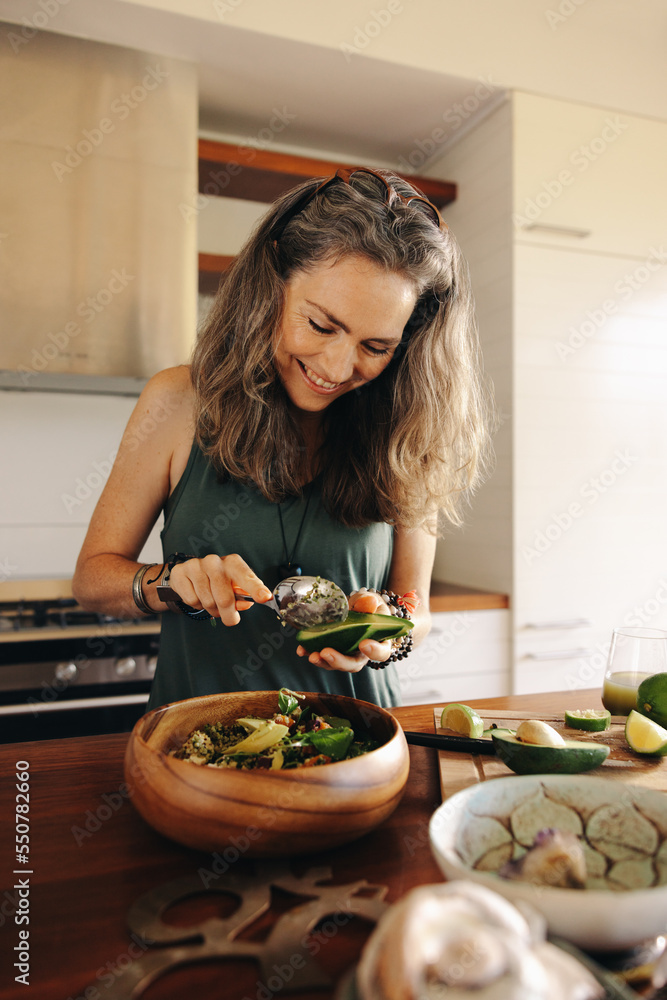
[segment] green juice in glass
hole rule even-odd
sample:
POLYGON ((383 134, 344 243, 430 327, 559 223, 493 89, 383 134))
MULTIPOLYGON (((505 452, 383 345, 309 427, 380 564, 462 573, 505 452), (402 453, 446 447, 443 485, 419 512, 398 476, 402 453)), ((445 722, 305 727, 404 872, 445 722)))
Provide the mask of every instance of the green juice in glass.
POLYGON ((642 681, 651 675, 651 673, 640 673, 632 671, 621 671, 605 676, 602 695, 602 704, 614 715, 628 715, 632 709, 636 709, 638 688, 642 681))

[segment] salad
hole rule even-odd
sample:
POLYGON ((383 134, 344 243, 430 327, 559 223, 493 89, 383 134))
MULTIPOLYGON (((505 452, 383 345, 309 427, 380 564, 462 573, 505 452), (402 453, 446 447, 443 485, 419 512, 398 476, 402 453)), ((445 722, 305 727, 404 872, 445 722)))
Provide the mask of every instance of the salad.
POLYGON ((322 765, 359 756, 377 748, 381 744, 375 739, 357 737, 348 719, 316 714, 310 706, 300 704, 306 697, 283 687, 279 693, 277 711, 271 718, 242 717, 231 724, 215 723, 206 725, 192 731, 182 746, 170 752, 177 758, 202 766, 251 770, 256 769, 289 769, 322 765))

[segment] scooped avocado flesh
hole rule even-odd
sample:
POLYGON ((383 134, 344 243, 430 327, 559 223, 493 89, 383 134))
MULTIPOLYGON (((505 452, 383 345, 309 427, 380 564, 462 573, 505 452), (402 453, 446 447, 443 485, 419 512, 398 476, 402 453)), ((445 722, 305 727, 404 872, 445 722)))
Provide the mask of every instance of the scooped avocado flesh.
POLYGON ((492 732, 492 737, 497 755, 510 769, 519 774, 561 773, 566 774, 578 773, 596 768, 605 761, 610 751, 610 746, 590 741, 565 740, 562 746, 548 746, 522 742, 510 733, 492 732))
POLYGON ((406 635, 413 627, 411 620, 392 616, 368 613, 361 613, 350 611, 346 620, 302 629, 297 632, 296 641, 309 652, 318 652, 327 647, 332 648, 345 655, 349 655, 358 651, 359 643, 365 639, 380 641, 397 638, 406 635))
POLYGON ((561 735, 552 727, 540 720, 523 720, 517 728, 516 733, 516 737, 520 742, 535 745, 557 747, 563 746, 565 741, 561 735))

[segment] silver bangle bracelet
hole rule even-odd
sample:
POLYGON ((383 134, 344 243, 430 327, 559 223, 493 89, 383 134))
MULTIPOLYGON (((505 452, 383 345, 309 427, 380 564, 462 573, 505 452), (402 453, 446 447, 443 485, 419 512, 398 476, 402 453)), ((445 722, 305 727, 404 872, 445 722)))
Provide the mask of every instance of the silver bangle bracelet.
POLYGON ((134 576, 132 586, 132 595, 136 606, 141 612, 148 615, 152 615, 156 613, 147 603, 143 595, 142 586, 143 578, 148 571, 158 565, 154 563, 141 565, 134 576))

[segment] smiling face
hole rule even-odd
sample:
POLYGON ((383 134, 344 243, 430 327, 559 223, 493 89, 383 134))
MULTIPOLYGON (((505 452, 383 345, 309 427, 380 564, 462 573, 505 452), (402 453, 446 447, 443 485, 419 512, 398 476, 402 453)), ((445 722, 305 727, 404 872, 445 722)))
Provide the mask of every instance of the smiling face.
POLYGON ((295 273, 287 283, 282 321, 277 336, 274 363, 292 403, 301 413, 314 415, 323 412, 333 400, 377 377, 387 367, 402 337, 404 328, 413 311, 417 296, 414 284, 401 274, 387 271, 364 258, 354 256, 332 263, 323 263, 309 270, 295 273))

